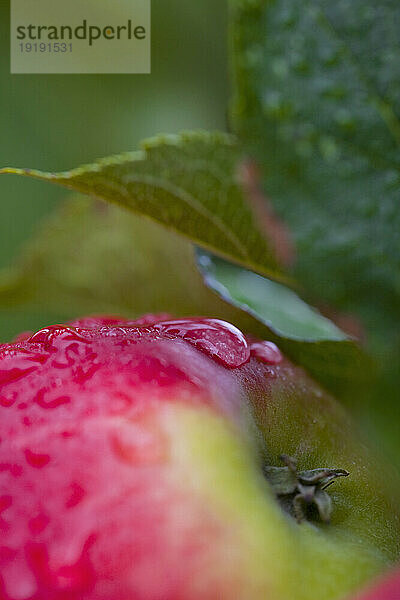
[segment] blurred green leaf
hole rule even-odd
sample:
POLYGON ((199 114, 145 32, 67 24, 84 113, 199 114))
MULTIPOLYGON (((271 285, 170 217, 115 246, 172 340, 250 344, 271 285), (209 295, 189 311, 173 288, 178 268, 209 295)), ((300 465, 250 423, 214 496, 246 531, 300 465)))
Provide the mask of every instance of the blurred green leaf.
POLYGON ((315 0, 232 0, 232 32, 235 90, 232 114, 235 127, 248 152, 262 167, 264 189, 278 214, 288 226, 295 240, 297 251, 296 277, 311 295, 341 310, 358 312, 369 324, 372 335, 379 327, 379 322, 391 315, 392 322, 400 319, 400 50, 400 4, 393 0, 374 2, 370 0, 315 0))
POLYGON ((80 167, 68 172, 51 174, 35 170, 5 168, 2 172, 26 175, 64 185, 68 188, 112 202, 145 216, 230 259, 275 277, 280 277, 273 253, 255 223, 240 186, 236 179, 236 168, 241 154, 232 137, 218 133, 197 132, 165 137, 159 137, 143 142, 141 151, 107 158, 93 164, 80 167))
POLYGON ((154 223, 147 221, 119 208, 82 196, 77 196, 67 201, 49 218, 45 220, 33 238, 27 243, 21 256, 13 266, 0 272, 0 308, 19 307, 24 311, 28 307, 55 310, 67 319, 85 313, 117 313, 137 316, 143 313, 165 311, 178 314, 200 314, 208 308, 211 312, 226 305, 206 288, 195 266, 191 244, 154 223))
POLYGON ((312 308, 290 289, 257 274, 227 262, 198 249, 197 254, 198 264, 208 285, 227 299, 253 315, 266 324, 278 335, 292 339, 304 341, 319 341, 328 340, 340 342, 349 339, 334 323, 320 314, 317 310, 312 308))
POLYGON ((360 348, 356 342, 347 336, 330 321, 305 303, 293 292, 280 284, 271 281, 255 273, 211 255, 201 250, 197 250, 197 260, 206 284, 228 302, 246 312, 268 328, 269 339, 277 343, 288 357, 305 368, 317 380, 321 382, 330 390, 339 395, 350 395, 355 390, 358 397, 362 394, 365 383, 371 380, 372 370, 372 362, 360 348))
POLYGON ((341 393, 358 384, 365 373, 362 355, 353 343, 348 341, 302 341, 281 334, 267 318, 263 320, 255 313, 247 313, 246 308, 227 296, 227 301, 206 286, 197 268, 192 244, 157 224, 114 206, 85 197, 77 197, 70 200, 45 221, 36 235, 27 245, 17 263, 7 270, 0 271, 0 309, 19 308, 23 312, 47 310, 57 315, 57 320, 65 320, 85 314, 99 313, 118 314, 134 317, 149 312, 167 312, 173 315, 202 315, 216 317, 233 322, 245 332, 274 341, 296 362, 307 369, 330 390, 341 393))

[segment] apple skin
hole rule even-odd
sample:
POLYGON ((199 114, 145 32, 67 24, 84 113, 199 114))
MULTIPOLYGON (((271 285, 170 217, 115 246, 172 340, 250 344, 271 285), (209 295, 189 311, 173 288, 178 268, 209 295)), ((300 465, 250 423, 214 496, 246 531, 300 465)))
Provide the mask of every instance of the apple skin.
POLYGON ((365 592, 351 598, 351 600, 400 600, 400 567, 394 570, 378 581, 375 585, 369 586, 365 592))
POLYGON ((299 369, 286 360, 273 345, 253 345, 232 326, 215 320, 195 319, 167 322, 167 317, 147 316, 137 321, 109 318, 88 318, 21 336, 12 344, 0 345, 0 600, 282 600, 341 599, 377 574, 399 556, 399 495, 395 480, 362 444, 343 409, 299 369), (263 464, 280 466, 279 457, 283 452, 297 459, 301 469, 331 466, 350 470, 351 476, 329 488, 335 505, 331 523, 297 522, 283 512, 262 472, 263 464))

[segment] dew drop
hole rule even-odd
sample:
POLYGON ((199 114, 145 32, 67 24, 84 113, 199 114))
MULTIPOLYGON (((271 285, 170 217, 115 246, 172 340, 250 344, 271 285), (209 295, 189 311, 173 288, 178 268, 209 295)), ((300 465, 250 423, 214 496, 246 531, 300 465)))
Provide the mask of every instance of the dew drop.
POLYGON ((29 449, 25 449, 25 456, 27 461, 32 467, 37 468, 42 468, 48 464, 50 460, 50 456, 47 454, 42 454, 33 452, 29 449))
POLYGON ((178 320, 164 321, 155 325, 154 328, 158 331, 172 338, 179 338, 183 339, 191 344, 228 368, 235 368, 239 367, 248 361, 250 356, 250 351, 246 340, 241 331, 229 323, 218 319, 210 319, 206 318, 194 319, 187 318, 178 320))
POLYGON ((274 343, 267 341, 263 341, 259 342, 255 342, 251 344, 250 349, 251 355, 261 361, 267 364, 274 365, 279 364, 282 360, 282 355, 278 347, 274 343))
POLYGON ((54 347, 57 340, 66 341, 76 341, 89 343, 89 340, 79 333, 79 331, 73 327, 61 326, 51 326, 40 330, 31 336, 27 341, 34 343, 42 343, 47 349, 51 349, 54 347))

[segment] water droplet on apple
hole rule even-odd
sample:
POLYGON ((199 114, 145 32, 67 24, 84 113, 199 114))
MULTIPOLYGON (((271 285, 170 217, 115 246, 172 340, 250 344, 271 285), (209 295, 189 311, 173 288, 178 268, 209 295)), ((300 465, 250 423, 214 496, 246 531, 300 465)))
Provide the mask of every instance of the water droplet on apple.
POLYGON ((54 325, 40 330, 31 336, 27 341, 31 343, 39 343, 44 345, 48 349, 53 349, 58 340, 67 342, 76 341, 87 343, 91 340, 86 339, 75 327, 61 326, 54 325))
POLYGON ((154 329, 170 338, 179 338, 183 339, 191 344, 228 368, 235 368, 239 367, 248 361, 250 356, 250 352, 247 341, 241 331, 229 323, 218 319, 201 318, 197 319, 185 318, 187 319, 164 321, 154 325, 154 329))
POLYGON ((273 342, 265 341, 261 341, 259 342, 255 342, 250 345, 251 356, 253 356, 259 360, 267 364, 274 365, 279 364, 282 360, 282 355, 279 349, 273 342))

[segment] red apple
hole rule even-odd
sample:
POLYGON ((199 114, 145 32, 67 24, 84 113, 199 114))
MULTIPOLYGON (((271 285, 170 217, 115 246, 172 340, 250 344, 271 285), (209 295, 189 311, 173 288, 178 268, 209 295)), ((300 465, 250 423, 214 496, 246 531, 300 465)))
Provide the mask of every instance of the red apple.
POLYGON ((13 344, 0 345, 0 599, 7 600, 289 600, 340 599, 382 570, 399 555, 399 499, 394 479, 361 443, 343 409, 269 342, 251 341, 230 324, 213 319, 168 320, 150 316, 135 322, 110 318, 90 318, 20 336, 13 344), (325 481, 303 471, 325 467, 345 469, 351 474, 330 487, 329 503, 322 488, 325 481), (275 466, 274 475, 287 477, 283 495, 267 476, 275 466), (279 458, 282 453, 297 461, 298 473, 290 470, 279 458), (296 496, 304 518, 293 510, 296 496))
POLYGON ((375 585, 369 586, 367 590, 353 598, 353 600, 400 600, 400 569, 398 568, 379 580, 375 585))

